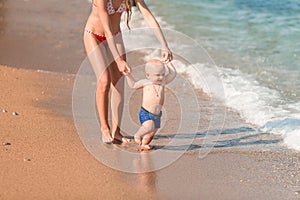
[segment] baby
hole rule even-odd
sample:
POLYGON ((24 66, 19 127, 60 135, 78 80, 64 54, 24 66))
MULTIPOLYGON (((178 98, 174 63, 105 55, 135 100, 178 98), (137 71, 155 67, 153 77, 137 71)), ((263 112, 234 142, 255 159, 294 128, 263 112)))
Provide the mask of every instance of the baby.
POLYGON ((129 87, 136 89, 143 88, 143 94, 142 105, 139 113, 139 117, 141 126, 134 136, 135 142, 139 144, 144 149, 150 150, 149 149, 153 148, 149 145, 152 140, 154 135, 160 127, 162 112, 162 107, 164 103, 164 91, 165 85, 172 81, 176 75, 176 71, 174 67, 171 62, 164 64, 160 60, 154 59, 147 62, 145 66, 146 79, 143 79, 136 82, 131 73, 126 76, 129 87), (168 73, 166 73, 166 68, 168 69, 168 73))

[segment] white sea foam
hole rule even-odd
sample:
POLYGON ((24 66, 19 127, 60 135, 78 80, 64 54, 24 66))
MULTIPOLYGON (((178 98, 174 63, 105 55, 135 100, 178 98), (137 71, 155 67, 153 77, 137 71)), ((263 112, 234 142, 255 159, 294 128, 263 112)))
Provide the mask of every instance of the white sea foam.
POLYGON ((251 123, 257 126, 259 131, 282 135, 284 143, 290 148, 300 150, 300 118, 299 114, 300 102, 286 105, 279 92, 275 90, 260 85, 253 75, 245 74, 238 70, 220 67, 216 67, 216 71, 212 66, 197 63, 186 67, 184 64, 175 61, 178 72, 187 74, 192 84, 196 87, 201 89, 209 95, 215 97, 224 101, 225 105, 239 112, 242 118, 251 123), (220 79, 223 85, 224 93, 214 93, 211 91, 218 91, 212 88, 215 84, 215 79, 220 79), (200 74, 195 71, 196 67, 202 73, 200 74))
POLYGON ((296 150, 300 151, 300 127, 296 130, 291 131, 284 135, 284 143, 289 147, 296 150))
POLYGON ((290 148, 300 150, 300 120, 299 113, 300 113, 299 106, 300 102, 290 104, 285 101, 279 92, 261 85, 256 81, 254 76, 244 74, 238 70, 220 68, 223 73, 221 76, 225 92, 225 99, 226 105, 238 111, 245 120, 259 126, 259 130, 270 133, 282 135, 285 144, 290 148))

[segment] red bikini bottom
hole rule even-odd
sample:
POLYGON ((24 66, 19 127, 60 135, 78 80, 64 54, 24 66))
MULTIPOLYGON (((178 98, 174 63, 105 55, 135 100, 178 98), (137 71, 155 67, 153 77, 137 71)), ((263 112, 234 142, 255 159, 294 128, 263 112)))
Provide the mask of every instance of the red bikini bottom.
MULTIPOLYGON (((102 42, 106 41, 106 37, 104 35, 100 35, 89 30, 85 29, 85 31, 91 34, 97 38, 100 42, 102 42)), ((116 35, 120 33, 121 32, 117 32, 113 35, 116 35)))

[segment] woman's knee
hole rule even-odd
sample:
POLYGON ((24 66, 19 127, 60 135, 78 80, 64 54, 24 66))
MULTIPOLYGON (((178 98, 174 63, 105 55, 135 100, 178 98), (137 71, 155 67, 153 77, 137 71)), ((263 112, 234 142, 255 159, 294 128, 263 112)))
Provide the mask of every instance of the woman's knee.
POLYGON ((99 80, 98 83, 97 88, 97 92, 105 93, 109 91, 110 89, 110 81, 106 80, 99 80))

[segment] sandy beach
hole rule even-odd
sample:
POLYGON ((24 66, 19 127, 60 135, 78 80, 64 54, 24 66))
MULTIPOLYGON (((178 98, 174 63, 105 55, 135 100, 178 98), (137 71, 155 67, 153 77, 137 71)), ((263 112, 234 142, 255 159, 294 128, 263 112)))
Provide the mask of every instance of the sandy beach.
MULTIPOLYGON (((260 151, 263 146, 273 146, 267 142, 275 139, 268 136, 258 135, 248 130, 232 131, 232 136, 229 131, 220 136, 214 150, 203 159, 198 159, 198 152, 202 143, 200 133, 196 137, 191 147, 181 158, 164 169, 148 173, 134 174, 120 172, 112 169, 95 160, 93 156, 87 152, 80 140, 73 123, 71 108, 71 94, 74 76, 56 73, 47 73, 1 66, 1 135, 1 184, 0 195, 1 199, 139 199, 248 199, 298 199, 298 176, 299 162, 297 154, 283 153, 275 146, 269 151, 260 151), (235 140, 240 140, 236 144, 232 143, 218 147, 218 143, 230 142, 235 140)), ((159 146, 164 141, 159 136, 153 143, 159 146)), ((167 151, 180 151, 180 147, 176 148, 172 147, 167 151)))
MULTIPOLYGON (((223 106, 200 91, 196 91, 201 116, 198 128, 195 133, 174 133, 178 124, 180 113, 177 102, 173 100, 172 91, 167 91, 166 105, 165 110, 169 117, 164 120, 165 125, 152 142, 156 147, 153 151, 163 151, 167 156, 182 152, 182 156, 162 169, 144 173, 127 173, 113 169, 103 164, 92 155, 81 140, 74 123, 72 111, 72 95, 76 72, 85 56, 82 42, 77 42, 82 39, 81 31, 90 6, 84 1, 62 2, 58 4, 70 7, 70 13, 63 12, 61 7, 53 6, 59 2, 54 0, 40 2, 35 0, 25 1, 9 1, 0 1, 2 16, 0 42, 0 154, 0 199, 203 199, 207 200, 226 199, 237 200, 241 199, 276 200, 300 198, 300 170, 299 153, 288 149, 283 145, 280 136, 259 133, 254 126, 243 121, 237 113, 223 106), (63 18, 65 23, 53 23, 53 17, 57 20, 63 18), (43 16, 41 25, 35 18, 39 16, 43 16), (175 146, 168 143, 173 139, 178 141, 175 146), (29 17, 22 19, 21 14, 29 17), (187 146, 186 140, 192 143, 187 146), (79 8, 85 11, 77 12, 79 8), (64 37, 70 33, 71 37, 64 37), (27 28, 30 23, 31 29, 27 28)), ((129 103, 133 121, 137 121, 136 113, 140 102, 140 93, 136 93, 129 103)), ((152 164, 147 152, 141 152, 141 163, 132 161, 133 167, 142 168, 152 164)), ((126 146, 110 145, 107 149, 121 148, 125 151, 136 151, 136 145, 132 143, 126 146)), ((139 54, 132 54, 128 60, 134 60, 139 54)), ((180 84, 173 87, 180 89, 180 84)), ((116 156, 115 160, 122 159, 116 156)), ((185 121, 187 125, 192 122, 185 121)))
POLYGON ((71 113, 69 109, 71 102, 70 95, 60 96, 68 90, 72 91, 72 78, 64 75, 42 73, 6 67, 1 66, 1 140, 1 184, 0 199, 7 199, 122 199, 122 195, 130 199, 140 199, 144 196, 142 192, 134 191, 131 186, 123 181, 121 173, 106 167, 95 160, 85 149, 81 143, 72 121, 71 113), (18 115, 12 115, 14 111, 18 115), (8 112, 2 112, 4 110, 8 112))

